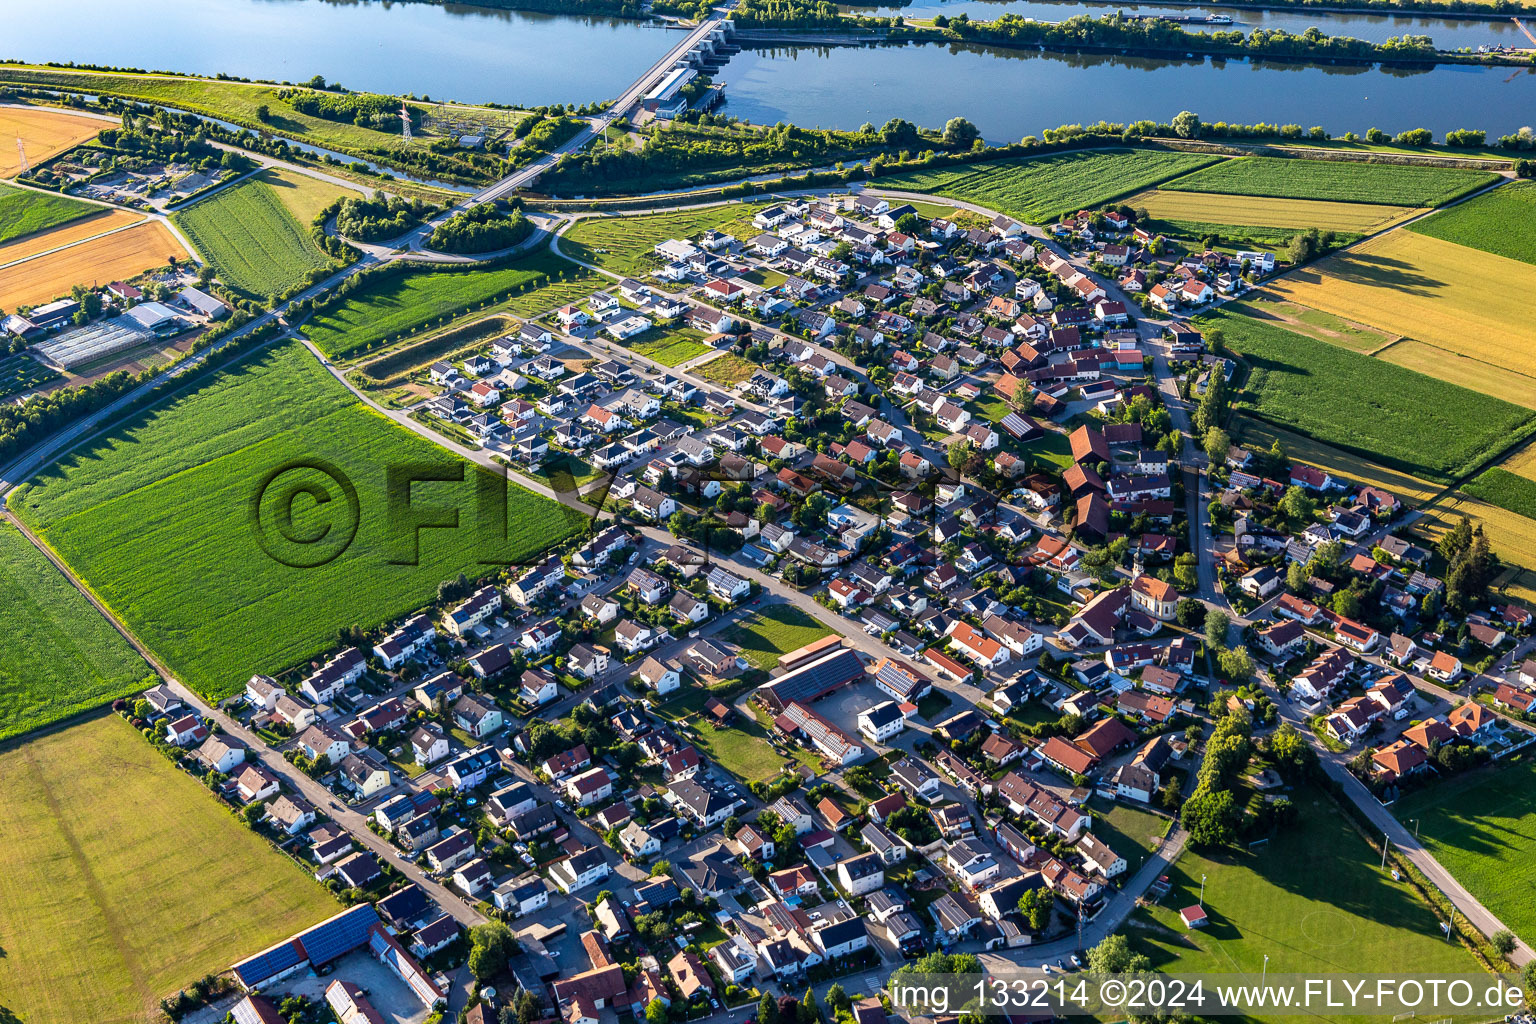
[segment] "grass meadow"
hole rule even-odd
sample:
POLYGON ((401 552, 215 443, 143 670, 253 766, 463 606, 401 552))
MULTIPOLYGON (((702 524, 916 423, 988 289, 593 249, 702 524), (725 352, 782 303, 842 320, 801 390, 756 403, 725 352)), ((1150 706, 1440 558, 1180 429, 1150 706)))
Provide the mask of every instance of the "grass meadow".
POLYGON ((1531 787, 1536 784, 1536 767, 1527 759, 1521 763, 1496 766, 1470 776, 1420 788, 1403 796, 1393 808, 1398 820, 1408 824, 1417 820, 1420 840, 1431 853, 1475 897, 1526 942, 1536 938, 1536 809, 1530 801, 1531 787))
POLYGON ((0 634, 6 638, 0 661, 0 741, 143 689, 155 681, 152 669, 59 571, 9 522, 0 522, 0 634))
POLYGON ((586 277, 585 272, 564 259, 542 252, 503 265, 466 269, 424 269, 379 279, 351 293, 341 304, 309 319, 303 331, 328 357, 336 358, 439 325, 461 312, 504 301, 516 291, 525 297, 564 277, 586 277))
POLYGON ((64 196, 27 190, 0 184, 0 244, 97 214, 105 212, 103 208, 84 203, 64 196))
POLYGON ((1249 196, 1417 207, 1437 207, 1494 182, 1498 177, 1490 172, 1445 168, 1428 168, 1400 165, 1262 157, 1244 157, 1217 162, 1161 186, 1172 191, 1218 193, 1224 196, 1249 196))
POLYGON ((586 217, 573 224, 560 237, 561 251, 573 259, 628 276, 643 276, 654 263, 651 254, 655 245, 673 238, 693 240, 707 230, 716 230, 747 240, 760 232, 751 222, 761 204, 734 203, 677 211, 628 216, 586 217))
POLYGON ((1213 156, 1151 150, 1095 150, 909 172, 876 179, 874 186, 894 190, 931 193, 974 203, 1033 224, 1045 223, 1082 208, 1092 208, 1144 190, 1214 162, 1213 156))
POLYGON ((1271 322, 1247 317, 1242 303, 1234 303, 1196 319, 1203 325, 1222 329, 1228 345, 1243 356, 1250 369, 1245 396, 1253 415, 1395 469, 1436 482, 1451 482, 1511 445, 1516 438, 1534 428, 1532 411, 1410 370, 1289 331, 1271 322))
POLYGON ((37 1024, 87 1020, 97 1024, 140 1024, 160 1018, 159 1001, 203 976, 339 912, 342 908, 305 872, 232 817, 201 784, 174 768, 123 720, 109 714, 0 752, 0 778, 5 778, 6 813, 0 816, 0 929, 6 953, 0 959, 1 1017, 37 1024))
POLYGON ((749 378, 760 369, 758 365, 742 357, 730 352, 723 353, 693 368, 692 372, 703 379, 722 386, 731 387, 749 378))
POLYGON ((277 190, 256 176, 172 215, 175 224, 187 235, 223 283, 249 296, 278 295, 302 283, 309 272, 328 268, 333 262, 318 248, 305 225, 285 205, 277 190))
POLYGON ((771 605, 750 612, 720 633, 720 638, 740 648, 741 655, 754 667, 768 671, 776 668, 782 655, 835 632, 817 619, 790 605, 771 605))
POLYGON ((1536 182, 1516 181, 1409 225, 1411 231, 1530 264, 1536 264, 1536 182))
POLYGON ((1498 467, 1494 467, 1487 470, 1471 481, 1463 485, 1463 490, 1484 501, 1536 521, 1536 481, 1498 467))
POLYGON ((187 255, 180 241, 160 222, 149 222, 71 246, 61 251, 39 256, 8 268, 0 278, 0 308, 13 309, 18 306, 40 304, 69 293, 74 284, 105 285, 113 281, 131 278, 147 270, 167 265, 170 257, 183 258, 187 255))
POLYGON ((1267 290, 1298 303, 1355 320, 1497 368, 1536 378, 1536 324, 1529 315, 1530 296, 1536 293, 1536 266, 1404 229, 1374 237, 1352 248, 1295 271, 1269 285, 1267 290))
POLYGON ((512 485, 508 498, 508 538, 499 538, 500 519, 481 520, 477 498, 478 470, 361 405, 298 344, 289 344, 218 376, 212 383, 131 421, 51 468, 13 498, 12 506, 182 680, 210 697, 235 692, 253 672, 274 673, 332 647, 341 626, 374 626, 430 603, 444 578, 484 575, 495 562, 521 562, 586 528, 581 513, 512 485), (414 532, 390 511, 386 498, 387 474, 394 466, 461 474, 465 482, 416 484, 414 507, 459 508, 460 529, 422 529, 417 552, 411 551, 414 532), (318 472, 291 467, 319 460, 331 465, 356 488, 356 504, 345 501, 341 486, 318 472), (344 548, 323 564, 306 567, 339 539, 344 548), (282 535, 323 541, 325 548, 285 543, 282 535), (276 518, 285 506, 293 512, 290 528, 276 518))
POLYGON ((1474 973, 1478 964, 1463 947, 1442 938, 1434 912, 1405 884, 1379 868, 1379 858, 1344 816, 1314 789, 1302 788, 1291 794, 1300 812, 1298 822, 1256 848, 1205 853, 1188 849, 1167 872, 1174 887, 1158 906, 1136 913, 1125 928, 1133 944, 1151 958, 1154 968, 1169 973, 1261 972, 1266 963, 1269 973, 1474 973), (1204 929, 1187 930, 1177 912, 1199 901, 1202 875, 1205 881, 1203 903, 1210 920, 1204 929))

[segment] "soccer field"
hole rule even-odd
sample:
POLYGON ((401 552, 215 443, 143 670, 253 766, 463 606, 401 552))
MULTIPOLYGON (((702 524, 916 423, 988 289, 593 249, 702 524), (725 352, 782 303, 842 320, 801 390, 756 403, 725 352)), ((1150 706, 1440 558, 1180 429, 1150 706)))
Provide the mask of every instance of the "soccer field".
POLYGON ((1411 828, 1417 819, 1420 839, 1438 861, 1490 911, 1527 942, 1536 939, 1536 808, 1529 797, 1536 782, 1536 769, 1528 763, 1492 767, 1467 776, 1442 781, 1408 793, 1393 808, 1396 817, 1411 828))
POLYGON ((463 573, 475 579, 504 564, 524 562, 586 528, 588 519, 573 509, 509 484, 505 538, 499 516, 481 514, 480 470, 362 406, 299 344, 291 342, 224 373, 163 407, 143 414, 47 471, 12 498, 12 506, 119 617, 189 685, 212 697, 236 692, 253 673, 274 673, 334 646, 340 627, 378 625, 434 600, 439 583, 463 573), (389 475, 404 468, 420 479, 457 474, 463 482, 418 483, 413 489, 412 508, 458 508, 461 528, 414 530, 386 498, 389 475), (286 507, 294 518, 285 527, 280 516, 286 507))
POLYGON ((5 952, 0 957, 0 1018, 35 1024, 147 1024, 159 1017, 159 1000, 200 978, 338 912, 339 906, 313 879, 236 820, 200 784, 174 768, 124 721, 112 714, 9 748, 0 754, 0 777, 5 783, 5 813, 0 816, 0 931, 5 952))
POLYGON ((1311 788, 1299 788, 1291 795, 1299 811, 1298 821, 1254 848, 1204 853, 1186 850, 1168 873, 1174 888, 1157 906, 1132 917, 1128 931, 1133 943, 1152 959, 1154 968, 1172 973, 1258 972, 1267 965, 1269 973, 1416 972, 1476 973, 1479 965, 1460 945, 1444 941, 1434 914, 1405 883, 1395 881, 1379 867, 1379 858, 1331 802, 1311 788), (1202 878, 1209 926, 1198 930, 1185 929, 1177 911, 1200 900, 1202 878))

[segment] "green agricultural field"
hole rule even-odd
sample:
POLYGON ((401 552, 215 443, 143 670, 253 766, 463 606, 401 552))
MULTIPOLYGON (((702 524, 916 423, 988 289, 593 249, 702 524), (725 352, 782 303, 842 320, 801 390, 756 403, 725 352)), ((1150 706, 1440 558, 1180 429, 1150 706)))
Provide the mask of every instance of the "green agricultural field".
POLYGON ((0 739, 8 738, 143 689, 155 681, 151 668, 54 566, 11 524, 0 521, 0 635, 6 637, 0 657, 0 739))
POLYGON ((137 1024, 161 1018, 158 1002, 202 977, 340 912, 343 908, 301 868, 239 822, 200 783, 172 766, 123 720, 109 714, 0 752, 0 777, 5 780, 6 813, 0 816, 0 932, 5 938, 0 964, 0 1019, 38 1024, 82 1020, 96 1024, 137 1024))
POLYGON ((1031 223, 1045 223, 1082 208, 1093 208, 1151 187, 1214 162, 1216 158, 1203 155, 1149 150, 1111 150, 1067 153, 903 173, 875 180, 877 188, 937 194, 986 207, 1031 223))
POLYGON ((1392 809, 1400 822, 1417 822, 1419 838, 1431 853, 1482 904, 1524 940, 1536 937, 1536 809, 1530 801, 1531 786, 1536 783, 1536 768, 1527 757, 1522 763, 1491 767, 1472 775, 1444 781, 1405 794, 1392 809))
POLYGON ((523 562, 585 529, 588 520, 578 512, 514 486, 508 491, 507 539, 500 539, 501 518, 481 518, 477 470, 362 406, 296 342, 220 374, 209 384, 143 414, 51 468, 13 497, 12 506, 180 679, 211 697, 235 692, 253 672, 274 673, 334 646, 337 630, 349 624, 378 625, 434 600, 439 582, 457 575, 483 576, 495 562, 523 562), (465 482, 416 483, 413 509, 458 508, 461 528, 412 530, 409 519, 391 513, 386 496, 386 478, 393 467, 411 467, 418 478, 433 472, 459 474, 465 482), (351 482, 356 500, 347 498, 337 476, 351 482))
POLYGON ((1463 485, 1462 489, 1479 499, 1536 521, 1536 481, 1501 468, 1493 467, 1485 471, 1473 480, 1463 485))
POLYGON ((32 191, 0 184, 0 244, 104 212, 105 208, 92 205, 59 195, 32 191))
POLYGON ((173 215, 173 219, 226 285, 253 297, 279 294, 303 283, 308 272, 326 269, 332 263, 310 236, 308 227, 300 223, 284 204, 278 192, 266 182, 253 178, 216 194, 173 215))
POLYGON ((43 384, 58 378, 59 374, 47 368, 24 352, 11 356, 0 357, 0 399, 34 389, 43 384))
POLYGON ((1447 203, 1498 180, 1491 172, 1446 168, 1428 168, 1400 165, 1261 157, 1246 157, 1221 161, 1160 186, 1166 190, 1393 205, 1412 207, 1431 207, 1447 203))
POLYGON ((1533 429, 1533 412, 1408 369, 1291 332, 1275 323, 1248 317, 1243 303, 1230 303, 1218 311, 1196 318, 1202 326, 1222 329, 1228 346, 1243 356, 1251 371, 1244 390, 1250 411, 1260 419, 1295 430, 1324 443, 1368 457, 1388 467, 1445 484, 1459 478, 1533 429))
POLYGON ((780 656, 835 632, 817 619, 791 605, 777 604, 750 611, 719 634, 721 639, 740 648, 741 655, 755 667, 767 671, 778 667, 780 656))
POLYGON ((1536 182, 1516 181, 1408 225, 1408 230, 1536 265, 1536 182))
POLYGON ((459 313, 504 300, 514 293, 531 293, 561 278, 581 271, 568 261, 543 252, 491 267, 423 269, 379 277, 353 292, 340 304, 309 319, 304 332, 328 357, 336 358, 433 326, 459 313))
POLYGON ((632 276, 643 275, 657 263, 651 254, 654 246, 669 239, 695 240, 705 231, 715 229, 745 240, 759 233, 751 221, 762 204, 727 203, 720 205, 669 212, 582 218, 560 236, 561 251, 573 259, 616 273, 632 276))
POLYGON ((1132 943, 1151 958, 1154 968, 1169 973, 1259 973, 1266 963, 1269 973, 1473 973, 1477 962, 1458 944, 1445 942, 1433 911, 1406 885, 1379 868, 1379 858, 1341 813, 1313 789, 1301 788, 1291 795, 1300 813, 1297 822, 1254 849, 1202 853, 1187 850, 1168 871, 1174 888, 1157 907, 1137 913, 1127 924, 1132 943), (1204 876, 1204 906, 1211 920, 1207 928, 1191 931, 1184 928, 1177 911, 1198 901, 1204 876))

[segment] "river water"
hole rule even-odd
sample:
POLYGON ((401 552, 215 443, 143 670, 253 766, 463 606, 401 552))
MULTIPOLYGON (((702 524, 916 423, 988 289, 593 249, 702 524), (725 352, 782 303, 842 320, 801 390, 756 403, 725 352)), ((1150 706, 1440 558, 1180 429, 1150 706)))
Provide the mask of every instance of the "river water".
MULTIPOLYGON (((1475 127, 1499 134, 1536 122, 1536 78, 1526 71, 1448 67, 1418 73, 1226 61, 1176 62, 930 45, 886 48, 802 47, 742 51, 717 77, 726 85, 726 112, 756 122, 852 127, 897 116, 934 127, 959 114, 974 121, 990 141, 1010 141, 1062 123, 1169 117, 1185 108, 1209 120, 1291 122, 1344 130, 1475 127)), ((119 0, 53 0, 5 4, 0 56, 35 62, 60 61, 294 81, 320 75, 351 88, 449 99, 531 105, 600 100, 615 96, 670 46, 674 31, 654 23, 501 11, 460 5, 320 0, 136 0, 130 17, 119 0)), ((1444 48, 1513 41, 1500 22, 1195 8, 1145 8, 1180 13, 1227 11, 1245 28, 1261 25, 1299 31, 1314 23, 1325 32, 1375 39, 1406 33, 1429 34, 1444 48)), ((966 11, 975 19, 1009 11, 1047 20, 1116 9, 1074 0, 920 0, 900 11, 911 18, 966 11)))

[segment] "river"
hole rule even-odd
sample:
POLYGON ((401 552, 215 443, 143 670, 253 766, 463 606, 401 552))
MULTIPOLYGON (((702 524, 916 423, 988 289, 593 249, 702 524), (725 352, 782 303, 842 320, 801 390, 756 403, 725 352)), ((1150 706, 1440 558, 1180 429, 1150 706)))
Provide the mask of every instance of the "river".
POLYGON ((1442 66, 1419 72, 1356 67, 1319 67, 1268 62, 1192 60, 1182 62, 1083 54, 1063 54, 933 44, 892 47, 792 47, 742 51, 718 75, 728 99, 723 112, 757 123, 792 122, 806 126, 850 128, 899 116, 921 125, 937 126, 956 115, 970 118, 989 142, 1007 142, 1063 124, 1145 119, 1167 120, 1183 109, 1194 110, 1207 121, 1319 124, 1334 134, 1377 127, 1392 132, 1423 126, 1440 133, 1457 128, 1483 128, 1493 137, 1536 122, 1536 75, 1529 69, 1442 66))
MULTIPOLYGON (((1063 123, 1167 117, 1193 108, 1207 120, 1291 122, 1344 130, 1475 127, 1501 134, 1536 121, 1536 77, 1524 70, 1445 67, 1419 73, 1226 61, 1175 62, 931 45, 882 48, 800 47, 742 51, 717 77, 726 84, 726 112, 754 122, 853 127, 898 116, 933 127, 958 114, 974 120, 989 141, 1010 141, 1063 123)), ((7 4, 0 54, 13 59, 87 63, 290 81, 321 75, 354 89, 511 104, 581 103, 614 97, 667 49, 674 32, 656 23, 510 12, 468 6, 347 0, 137 0, 129 15, 120 0, 52 0, 7 4)), ((1244 27, 1320 28, 1371 40, 1409 32, 1431 34, 1442 48, 1511 40, 1499 22, 1251 11, 1214 7, 1149 11, 1228 11, 1244 27)), ((912 18, 965 11, 977 19, 1010 10, 1046 20, 1114 8, 1033 0, 921 0, 901 11, 912 18)))

